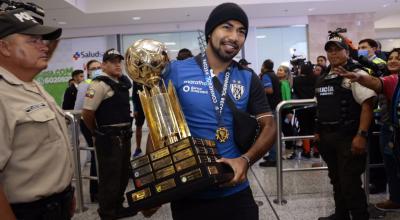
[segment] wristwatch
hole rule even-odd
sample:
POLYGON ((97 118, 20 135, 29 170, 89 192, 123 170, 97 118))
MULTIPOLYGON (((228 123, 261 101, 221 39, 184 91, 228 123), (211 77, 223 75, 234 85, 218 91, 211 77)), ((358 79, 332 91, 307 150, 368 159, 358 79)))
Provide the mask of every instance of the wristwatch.
POLYGON ((358 130, 357 135, 359 135, 365 138, 368 138, 368 132, 363 130, 358 130))

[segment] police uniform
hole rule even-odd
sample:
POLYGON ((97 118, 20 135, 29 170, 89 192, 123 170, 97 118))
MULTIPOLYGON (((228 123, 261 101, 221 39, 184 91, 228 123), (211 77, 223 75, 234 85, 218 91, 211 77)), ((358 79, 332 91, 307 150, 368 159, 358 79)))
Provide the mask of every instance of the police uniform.
MULTIPOLYGON (((366 100, 376 95, 372 90, 366 88, 357 83, 351 83, 350 81, 330 72, 323 75, 317 80, 316 87, 317 109, 317 132, 320 136, 320 151, 321 155, 328 165, 329 176, 334 189, 335 209, 336 219, 341 219, 345 220, 350 219, 349 212, 353 217, 353 219, 368 219, 367 205, 365 193, 361 187, 361 174, 365 171, 366 155, 353 155, 351 152, 352 141, 358 130, 361 111, 361 104, 366 100)), ((361 74, 368 74, 359 68, 362 68, 349 60, 345 67, 349 71, 354 71, 361 74)))
POLYGON ((96 128, 95 133, 95 146, 97 155, 99 175, 99 192, 98 196, 99 204, 99 213, 102 219, 115 219, 119 214, 122 209, 122 203, 124 200, 124 194, 129 178, 129 169, 131 141, 132 134, 129 97, 129 89, 131 86, 129 79, 123 75, 118 79, 112 78, 106 74, 104 74, 95 78, 90 85, 85 98, 83 109, 95 111, 96 128))
POLYGON ((73 195, 70 185, 73 174, 72 154, 64 114, 54 101, 36 81, 28 82, 23 82, 6 70, 0 67, 0 130, 0 183, 3 187, 8 200, 17 218, 22 219, 49 219, 70 219, 69 212, 73 195))

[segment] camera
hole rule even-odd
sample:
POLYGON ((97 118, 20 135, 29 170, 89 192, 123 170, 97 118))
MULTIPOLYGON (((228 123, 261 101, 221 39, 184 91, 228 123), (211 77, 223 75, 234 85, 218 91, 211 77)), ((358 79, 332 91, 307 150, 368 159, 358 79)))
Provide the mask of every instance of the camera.
POLYGON ((345 28, 339 28, 341 27, 338 28, 334 31, 328 31, 328 39, 333 39, 331 38, 339 37, 343 38, 343 36, 341 36, 341 33, 346 33, 347 31, 347 29, 345 28))

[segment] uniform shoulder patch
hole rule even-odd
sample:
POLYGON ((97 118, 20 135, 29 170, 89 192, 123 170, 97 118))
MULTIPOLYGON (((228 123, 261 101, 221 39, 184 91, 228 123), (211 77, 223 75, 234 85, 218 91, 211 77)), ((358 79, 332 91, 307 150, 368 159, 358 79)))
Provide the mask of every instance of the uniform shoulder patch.
POLYGON ((90 88, 87 90, 87 91, 85 96, 89 98, 93 98, 95 94, 95 90, 90 88))

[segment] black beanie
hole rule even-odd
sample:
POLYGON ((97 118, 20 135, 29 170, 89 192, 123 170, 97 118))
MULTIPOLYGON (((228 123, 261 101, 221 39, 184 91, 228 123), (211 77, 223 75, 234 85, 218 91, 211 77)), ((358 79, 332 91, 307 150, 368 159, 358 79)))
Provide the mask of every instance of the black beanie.
POLYGON ((248 24, 248 18, 246 14, 240 6, 234 3, 223 3, 214 8, 212 12, 211 12, 205 25, 205 35, 207 43, 209 37, 208 37, 216 27, 222 23, 227 21, 230 20, 236 20, 242 23, 246 30, 246 36, 247 38, 248 24))

